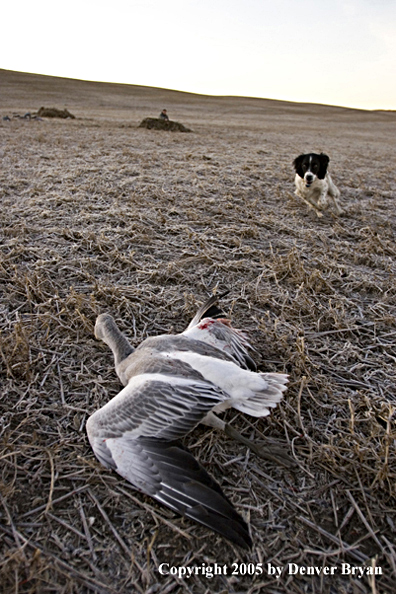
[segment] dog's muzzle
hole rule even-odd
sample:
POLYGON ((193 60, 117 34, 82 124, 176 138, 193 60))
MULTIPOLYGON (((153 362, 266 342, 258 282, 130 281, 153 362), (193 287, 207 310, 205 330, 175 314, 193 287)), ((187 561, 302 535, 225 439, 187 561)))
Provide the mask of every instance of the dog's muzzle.
POLYGON ((305 179, 305 183, 307 188, 311 186, 314 180, 314 177, 310 175, 311 176, 306 176, 305 179))

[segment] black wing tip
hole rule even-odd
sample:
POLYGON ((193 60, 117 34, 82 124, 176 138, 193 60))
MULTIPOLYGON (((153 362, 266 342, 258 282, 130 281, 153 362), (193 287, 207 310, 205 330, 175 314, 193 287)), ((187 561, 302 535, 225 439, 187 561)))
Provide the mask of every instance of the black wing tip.
POLYGON ((242 517, 236 510, 219 485, 207 472, 188 450, 179 441, 172 441, 168 442, 150 438, 138 438, 140 442, 155 464, 162 478, 160 490, 153 497, 183 516, 192 519, 219 534, 240 547, 247 549, 252 548, 252 541, 249 534, 249 527, 242 517))
POLYGON ((243 539, 239 539, 239 541, 238 542, 234 541, 238 545, 246 550, 251 550, 253 546, 253 542, 248 532, 246 535, 244 535, 243 539))
POLYGON ((224 317, 224 312, 217 305, 213 305, 208 309, 205 312, 201 317, 201 321, 202 320, 206 318, 216 319, 224 317))
POLYGON ((218 304, 221 299, 229 294, 231 290, 227 289, 218 295, 214 295, 205 303, 209 304, 210 300, 214 300, 212 306, 207 309, 202 316, 202 318, 213 318, 215 319, 220 317, 224 317, 224 311, 220 308, 218 304))
POLYGON ((257 366, 255 362, 250 356, 248 353, 244 354, 244 360, 247 368, 252 371, 255 372, 257 372, 257 366))
POLYGON ((230 294, 231 290, 227 288, 223 291, 223 292, 217 295, 214 294, 213 297, 214 298, 218 301, 224 297, 230 294))
POLYGON ((207 318, 214 318, 224 317, 224 313, 218 305, 218 301, 230 293, 230 289, 226 289, 226 290, 219 294, 218 295, 214 294, 209 297, 199 308, 189 326, 189 328, 199 323, 202 319, 207 318))
POLYGON ((250 536, 248 526, 241 516, 235 517, 234 513, 232 518, 217 514, 201 506, 196 506, 196 507, 189 509, 184 515, 196 521, 225 538, 231 542, 247 550, 251 549, 253 545, 253 542, 250 536))

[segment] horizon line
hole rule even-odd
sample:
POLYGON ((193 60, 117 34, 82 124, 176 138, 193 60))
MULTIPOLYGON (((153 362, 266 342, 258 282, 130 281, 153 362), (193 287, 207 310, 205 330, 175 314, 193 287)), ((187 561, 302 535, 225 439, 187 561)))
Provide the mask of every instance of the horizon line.
POLYGON ((260 100, 307 105, 315 105, 340 109, 370 112, 387 112, 391 113, 396 112, 396 109, 378 108, 367 108, 317 102, 313 101, 300 101, 289 99, 280 99, 249 95, 227 94, 211 94, 200 92, 196 92, 157 86, 123 82, 92 79, 80 78, 75 78, 68 76, 45 74, 38 72, 14 70, 7 68, 0 68, 0 71, 4 71, 13 72, 19 74, 27 74, 50 78, 58 78, 71 81, 92 83, 110 85, 118 85, 160 90, 204 97, 230 99, 234 98, 243 99, 260 100))

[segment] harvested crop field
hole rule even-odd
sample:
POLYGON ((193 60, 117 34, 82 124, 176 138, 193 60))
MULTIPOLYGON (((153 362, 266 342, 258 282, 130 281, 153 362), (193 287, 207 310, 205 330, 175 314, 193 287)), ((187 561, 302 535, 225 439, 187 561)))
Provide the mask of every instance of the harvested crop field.
POLYGON ((0 301, 1 400, 0 425, 0 581, 4 593, 231 594, 393 594, 396 590, 396 372, 396 320, 395 169, 388 158, 394 151, 396 114, 244 98, 215 98, 133 86, 100 84, 1 71, 0 115, 11 119, 0 123, 2 167, 0 171, 1 226, 0 301), (290 373, 290 383, 284 399, 268 418, 257 419, 229 410, 225 417, 246 437, 259 442, 265 436, 281 442, 298 464, 292 471, 264 460, 217 432, 199 425, 183 442, 220 484, 249 525, 254 545, 251 552, 242 551, 200 525, 174 515, 171 511, 132 489, 119 476, 99 465, 89 445, 85 429, 86 418, 120 390, 110 350, 92 335, 97 314, 111 312, 136 347, 147 336, 183 330, 208 294, 231 289, 223 304, 235 324, 250 335, 259 369, 290 373), (320 219, 294 195, 292 161, 299 153, 325 151, 346 214, 338 218, 329 211, 320 219), (162 109, 194 132, 185 134, 137 128, 144 117, 157 117, 162 109), (17 119, 12 115, 37 112, 41 107, 67 109, 76 119, 17 119), (190 577, 159 572, 160 565, 201 570, 190 577), (212 578, 204 569, 215 564, 224 569, 212 578), (268 565, 282 569, 280 577, 272 576, 268 565), (332 575, 324 575, 325 567, 335 567, 332 575))

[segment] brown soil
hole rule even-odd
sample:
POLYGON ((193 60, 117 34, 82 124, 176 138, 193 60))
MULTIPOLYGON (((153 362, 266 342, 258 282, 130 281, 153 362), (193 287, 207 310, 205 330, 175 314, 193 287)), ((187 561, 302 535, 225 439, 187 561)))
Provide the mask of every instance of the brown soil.
POLYGON ((154 129, 157 130, 183 132, 192 132, 192 130, 186 127, 181 123, 169 120, 164 120, 156 118, 146 118, 142 120, 139 126, 141 128, 145 128, 150 130, 154 129))
POLYGON ((62 109, 41 107, 37 112, 37 116, 50 118, 75 119, 75 116, 72 114, 66 109, 60 110, 62 109))
POLYGON ((1 442, 0 579, 4 593, 195 593, 257 593, 393 594, 396 564, 395 291, 395 167, 391 164, 396 126, 396 114, 245 98, 209 97, 127 85, 111 85, 0 71, 0 116, 37 111, 41 104, 70 110, 77 119, 22 120, 0 121, 2 167, 0 171, 1 226, 0 279, 1 442), (86 418, 120 390, 109 350, 92 336, 96 315, 111 312, 136 346, 145 336, 184 330, 199 304, 214 290, 232 289, 224 304, 236 325, 250 334, 260 369, 290 373, 290 384, 283 403, 266 419, 255 419, 233 412, 228 417, 243 435, 259 441, 261 433, 284 443, 299 465, 296 473, 262 460, 222 435, 200 426, 184 442, 218 482, 250 524, 254 547, 250 553, 242 552, 208 530, 179 517, 134 490, 95 460, 85 433, 86 418), (300 152, 327 152, 332 176, 340 191, 344 217, 326 214, 320 219, 294 196, 292 161, 300 152), (142 118, 157 114, 165 105, 170 115, 194 130, 194 134, 169 134, 137 127, 142 118), (158 573, 161 562, 184 568, 216 563, 227 568, 227 574, 209 578, 202 574, 182 578, 158 573), (336 566, 335 576, 288 575, 289 562, 306 567, 336 566), (341 573, 342 564, 383 568, 374 579, 341 573), (279 580, 267 574, 267 563, 285 568, 279 580), (243 575, 258 563, 264 563, 262 575, 243 575))

